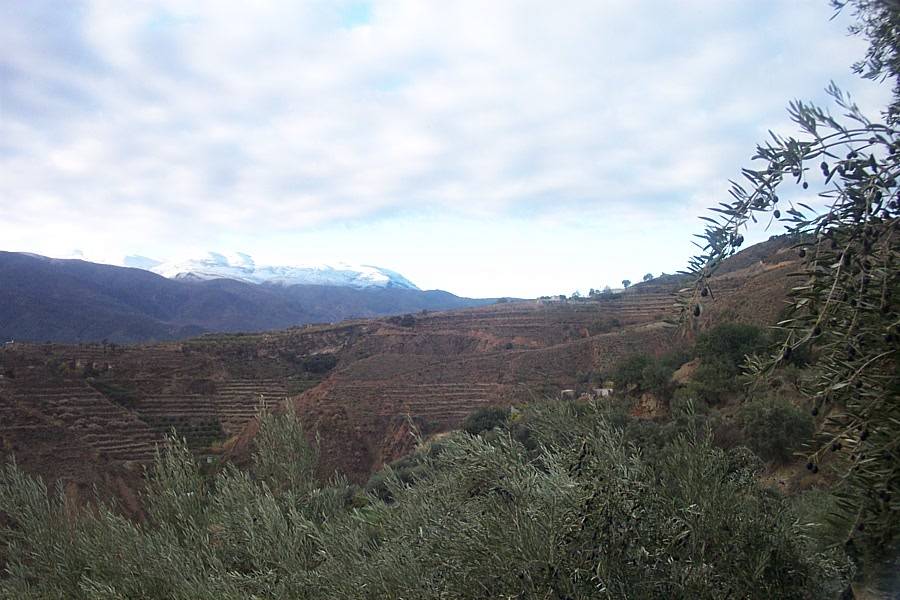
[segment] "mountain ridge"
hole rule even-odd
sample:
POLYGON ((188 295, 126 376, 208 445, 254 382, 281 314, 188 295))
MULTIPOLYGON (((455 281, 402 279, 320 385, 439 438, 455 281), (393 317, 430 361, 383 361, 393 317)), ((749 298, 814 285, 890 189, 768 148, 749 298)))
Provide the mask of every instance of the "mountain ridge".
POLYGON ((328 285, 361 288, 381 287, 385 288, 420 289, 397 271, 371 265, 354 265, 346 263, 305 265, 258 265, 249 254, 237 252, 228 255, 209 251, 205 257, 148 265, 146 269, 171 279, 199 280, 222 279, 231 279, 248 283, 279 285, 328 285))
POLYGON ((75 259, 59 259, 21 253, 0 252, 0 340, 82 342, 106 340, 118 343, 172 341, 211 332, 260 331, 313 323, 327 323, 352 318, 385 316, 404 313, 482 305, 493 301, 458 297, 445 291, 387 287, 358 288, 347 286, 304 285, 261 285, 224 278, 194 281, 171 279, 144 269, 106 265, 75 259))

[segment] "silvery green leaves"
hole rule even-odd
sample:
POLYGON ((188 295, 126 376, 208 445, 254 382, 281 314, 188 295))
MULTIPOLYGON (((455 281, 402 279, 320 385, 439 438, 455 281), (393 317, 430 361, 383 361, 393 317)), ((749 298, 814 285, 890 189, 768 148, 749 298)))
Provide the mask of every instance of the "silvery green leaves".
POLYGON ((700 254, 692 258, 689 269, 696 282, 681 298, 683 324, 697 317, 701 299, 709 293, 710 277, 722 259, 739 250, 742 234, 751 223, 761 222, 767 228, 779 223, 795 238, 794 251, 802 266, 796 272, 787 315, 778 325, 785 341, 768 358, 754 361, 751 369, 763 378, 788 359, 794 350, 810 348, 817 359, 806 387, 810 411, 819 418, 822 435, 821 444, 810 452, 809 462, 815 466, 826 460, 840 466, 843 515, 855 524, 853 539, 864 541, 872 552, 888 552, 900 528, 897 504, 884 499, 900 496, 900 462, 895 441, 900 438, 900 387, 898 357, 900 286, 900 225, 896 182, 900 171, 900 142, 897 129, 870 120, 833 83, 827 90, 843 114, 837 118, 819 107, 800 101, 791 102, 788 113, 803 132, 803 139, 775 135, 758 147, 753 158, 763 166, 742 170, 742 182, 731 182, 731 202, 710 209, 716 215, 706 218, 700 254), (806 196, 816 190, 819 199, 806 196))
MULTIPOLYGON (((435 441, 416 456, 421 475, 405 482, 389 468, 390 502, 336 480, 314 489, 290 470, 245 473, 231 466, 208 478, 201 477, 183 443, 171 438, 160 451, 147 500, 149 519, 137 525, 106 508, 78 510, 12 465, 0 470, 0 510, 12 519, 0 519, 0 557, 7 569, 0 581, 0 598, 142 598, 241 599, 245 598, 352 599, 414 598, 424 600, 503 598, 805 598, 831 597, 846 584, 846 562, 813 547, 789 502, 757 484, 758 460, 750 452, 718 449, 691 419, 664 443, 639 446, 625 415, 615 413, 609 402, 545 401, 522 407, 515 420, 475 435, 460 432, 435 441)), ((299 452, 302 428, 287 414, 264 419, 260 427, 272 430, 266 443, 274 456, 287 456, 303 472, 310 449, 299 452)), ((267 459, 259 456, 254 467, 259 470, 267 459)))

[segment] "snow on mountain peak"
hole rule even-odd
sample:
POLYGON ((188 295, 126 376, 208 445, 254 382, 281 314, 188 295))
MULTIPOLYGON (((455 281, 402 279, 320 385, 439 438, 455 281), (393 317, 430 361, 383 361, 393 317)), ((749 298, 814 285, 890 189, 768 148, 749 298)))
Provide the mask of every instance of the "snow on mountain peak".
POLYGON ((397 272, 369 265, 353 265, 345 263, 310 265, 278 266, 267 266, 257 265, 250 255, 238 252, 227 254, 208 252, 204 258, 168 262, 156 265, 148 270, 169 278, 209 280, 223 278, 258 284, 299 285, 297 284, 345 286, 359 288, 374 287, 418 289, 414 284, 397 272))

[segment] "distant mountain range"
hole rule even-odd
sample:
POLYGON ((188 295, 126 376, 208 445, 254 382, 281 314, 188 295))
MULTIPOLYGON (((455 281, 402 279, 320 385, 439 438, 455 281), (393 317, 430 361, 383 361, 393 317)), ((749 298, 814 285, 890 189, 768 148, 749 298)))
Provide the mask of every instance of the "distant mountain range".
POLYGON ((141 264, 142 268, 117 267, 79 260, 55 259, 32 254, 0 252, 0 340, 80 342, 104 340, 121 343, 182 339, 208 332, 256 331, 282 328, 309 323, 335 322, 347 319, 476 306, 491 303, 493 299, 468 299, 441 290, 423 291, 397 273, 373 267, 257 267, 251 260, 213 255, 201 260, 166 265, 141 257, 129 257, 125 264, 141 264))
POLYGON ((356 288, 394 288, 418 290, 417 286, 397 272, 369 265, 352 265, 341 263, 334 265, 259 266, 248 254, 236 253, 231 255, 209 252, 204 258, 164 263, 141 257, 128 257, 129 265, 150 270, 167 278, 200 280, 227 279, 257 284, 346 286, 356 288))

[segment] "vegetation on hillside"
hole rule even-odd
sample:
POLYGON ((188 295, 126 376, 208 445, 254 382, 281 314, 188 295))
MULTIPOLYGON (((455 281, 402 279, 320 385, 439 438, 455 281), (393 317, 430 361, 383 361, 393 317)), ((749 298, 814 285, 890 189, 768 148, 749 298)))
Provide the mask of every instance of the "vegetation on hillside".
POLYGON ((777 381, 777 387, 769 386, 750 387, 751 379, 744 373, 747 357, 778 341, 769 332, 757 326, 735 323, 720 323, 699 335, 694 345, 670 351, 660 356, 638 353, 625 357, 614 371, 613 378, 620 390, 633 397, 649 393, 668 406, 672 423, 660 428, 667 441, 666 427, 677 430, 686 419, 708 429, 716 443, 727 448, 742 446, 749 448, 761 459, 771 464, 786 464, 795 459, 794 452, 808 445, 812 440, 815 427, 813 416, 796 405, 801 399, 799 380, 805 374, 792 365, 779 370, 780 377, 790 382, 777 381), (676 381, 675 373, 690 360, 692 368, 690 375, 676 381), (715 408, 727 409, 727 416, 715 408))
POLYGON ((536 403, 482 436, 460 432, 415 455, 416 475, 402 478, 391 468, 382 474, 383 496, 363 492, 338 479, 323 487, 313 478, 315 454, 294 414, 264 418, 250 472, 227 466, 215 476, 205 476, 183 443, 170 438, 152 468, 145 498, 146 520, 135 524, 107 507, 80 511, 67 504, 63 493, 48 496, 42 483, 9 464, 0 475, 0 501, 8 517, 1 530, 8 576, 0 581, 3 596, 21 598, 513 598, 822 598, 843 588, 850 570, 837 553, 820 550, 790 502, 757 485, 758 459, 744 449, 720 450, 688 419, 658 444, 643 443, 631 418, 595 402, 536 403))

